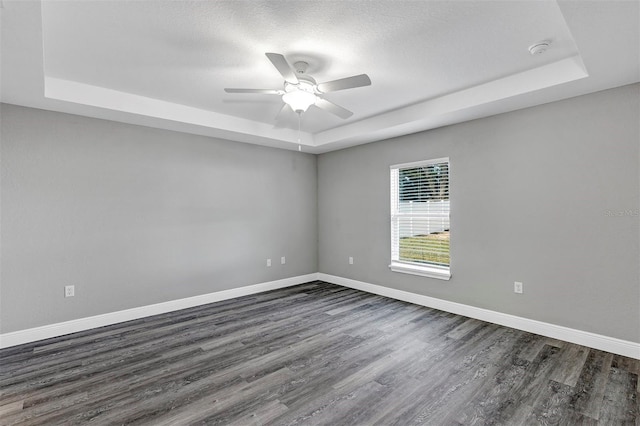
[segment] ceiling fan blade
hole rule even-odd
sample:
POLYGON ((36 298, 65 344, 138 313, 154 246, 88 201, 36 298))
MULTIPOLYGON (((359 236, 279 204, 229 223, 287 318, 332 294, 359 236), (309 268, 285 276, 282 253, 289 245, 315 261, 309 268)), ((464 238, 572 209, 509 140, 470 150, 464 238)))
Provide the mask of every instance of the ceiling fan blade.
POLYGON ((289 104, 283 103, 282 107, 281 108, 278 112, 275 117, 275 121, 274 128, 279 129, 283 128, 287 128, 289 127, 288 122, 288 112, 292 111, 288 105, 289 104))
POLYGON ((295 72, 288 63, 283 55, 275 53, 264 53, 287 82, 294 84, 298 84, 298 80, 296 76, 295 72))
POLYGON ((227 93, 248 93, 271 94, 278 95, 284 93, 283 91, 274 89, 250 89, 230 88, 226 88, 223 90, 227 93))
POLYGON ((367 74, 364 74, 354 76, 323 83, 318 84, 317 87, 320 92, 324 93, 347 89, 371 85, 371 81, 367 74))
POLYGON ((285 103, 283 103, 283 105, 277 114, 275 118, 277 122, 278 121, 281 120, 283 117, 284 112, 289 108, 289 105, 285 103))
POLYGON ((348 110, 325 99, 318 97, 315 103, 316 106, 337 116, 343 119, 347 119, 353 115, 353 112, 348 110))

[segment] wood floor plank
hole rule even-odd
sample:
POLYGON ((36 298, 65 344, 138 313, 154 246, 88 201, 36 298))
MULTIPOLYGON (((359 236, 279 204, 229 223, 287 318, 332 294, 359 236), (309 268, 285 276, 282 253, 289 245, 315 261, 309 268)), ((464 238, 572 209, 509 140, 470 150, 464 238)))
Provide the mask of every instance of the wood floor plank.
POLYGON ((321 393, 317 394, 310 404, 295 405, 290 408, 289 412, 274 420, 273 424, 299 425, 343 425, 354 424, 349 422, 348 417, 353 415, 353 411, 367 407, 372 403, 376 403, 379 397, 384 395, 388 389, 374 382, 369 381, 353 389, 347 391, 343 389, 324 389, 321 393))
POLYGON ((549 380, 546 384, 545 388, 541 390, 536 397, 532 405, 533 409, 523 423, 528 424, 534 424, 553 425, 562 424, 562 420, 566 417, 565 412, 570 409, 569 402, 574 391, 572 387, 562 383, 557 382, 553 380, 549 380))
POLYGON ((87 391, 59 398, 51 399, 45 402, 39 402, 35 404, 29 401, 25 401, 25 403, 20 411, 14 412, 10 415, 5 415, 1 417, 9 423, 14 423, 18 424, 27 423, 36 418, 42 419, 47 415, 60 411, 64 411, 69 407, 85 402, 88 398, 87 391))
POLYGON ((251 401, 260 396, 260 394, 267 392, 270 387, 277 386, 293 377, 292 373, 287 369, 280 369, 252 383, 241 382, 236 389, 223 389, 214 394, 205 395, 188 405, 168 413, 166 415, 153 419, 153 423, 158 426, 179 426, 193 423, 214 417, 216 415, 223 416, 225 410, 237 404, 242 404, 246 401, 251 401))
POLYGON ((574 387, 578 381, 579 375, 583 368, 588 355, 590 351, 586 347, 574 344, 567 344, 563 350, 557 367, 556 367, 551 375, 550 379, 569 386, 574 387))
POLYGON ((548 339, 543 336, 537 335, 532 335, 531 342, 527 345, 521 353, 520 351, 519 357, 530 362, 533 362, 540 352, 545 346, 549 344, 548 339))
POLYGON ((4 418, 12 414, 20 412, 23 408, 24 401, 23 400, 19 400, 14 402, 0 406, 0 419, 4 418))
MULTIPOLYGON (((613 362, 613 366, 624 370, 636 375, 636 376, 640 377, 640 362, 636 362, 636 360, 626 357, 618 355, 614 355, 613 362)), ((636 389, 640 394, 640 381, 639 379, 636 389)))
POLYGON ((145 318, 0 350, 0 425, 166 424, 253 425, 431 425, 524 424, 599 425, 640 424, 638 393, 640 361, 344 287, 316 281, 305 284, 145 318))
POLYGON ((580 375, 576 384, 570 405, 575 412, 597 420, 600 416, 600 411, 602 406, 613 358, 613 354, 594 350, 590 350, 580 375))
POLYGON ((631 425, 639 422, 638 403, 638 395, 636 391, 638 376, 620 368, 612 367, 609 373, 609 377, 605 391, 601 411, 598 420, 603 424, 627 424, 631 425))
POLYGON ((426 350, 426 344, 419 342, 408 342, 394 350, 385 356, 367 364, 360 369, 356 369, 347 376, 333 385, 333 389, 342 390, 351 389, 373 381, 380 375, 392 367, 392 365, 400 364, 404 364, 418 353, 426 350))
POLYGON ((260 426, 268 423, 274 419, 281 416, 288 411, 288 407, 277 400, 273 400, 268 402, 265 404, 240 416, 236 419, 226 424, 228 426, 260 426))
POLYGON ((355 309, 363 305, 368 304, 374 303, 382 297, 375 298, 377 299, 369 298, 363 299, 357 302, 347 303, 340 307, 331 309, 325 312, 329 315, 335 315, 355 309))
POLYGON ((478 320, 473 319, 469 319, 461 324, 451 331, 445 336, 452 339, 459 339, 463 337, 478 327, 484 324, 483 322, 478 320))

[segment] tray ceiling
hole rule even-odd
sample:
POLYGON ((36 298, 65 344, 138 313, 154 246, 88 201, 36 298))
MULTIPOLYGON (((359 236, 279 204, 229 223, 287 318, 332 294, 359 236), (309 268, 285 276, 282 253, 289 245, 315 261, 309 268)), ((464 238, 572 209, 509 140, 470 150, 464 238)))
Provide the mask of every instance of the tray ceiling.
POLYGON ((283 148, 321 152, 392 137, 639 81, 638 2, 470 1, 335 1, 284 2, 200 1, 90 1, 21 2, 4 0, 2 9, 2 102, 7 102, 283 148), (280 52, 292 63, 301 59, 309 63, 308 71, 319 83, 366 72, 373 85, 324 95, 327 99, 355 112, 345 121, 313 106, 303 115, 299 134, 297 117, 290 109, 276 118, 283 104, 278 95, 226 94, 223 87, 283 88, 283 79, 263 53, 280 52), (550 48, 542 55, 531 55, 527 47, 543 39, 551 42, 550 48))

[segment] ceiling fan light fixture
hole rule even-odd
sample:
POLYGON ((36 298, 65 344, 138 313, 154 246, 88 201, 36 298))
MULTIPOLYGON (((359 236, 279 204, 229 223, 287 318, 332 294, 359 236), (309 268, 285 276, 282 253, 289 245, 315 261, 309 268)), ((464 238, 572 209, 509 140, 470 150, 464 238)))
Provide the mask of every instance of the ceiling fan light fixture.
POLYGON ((320 109, 333 114, 342 119, 349 119, 354 113, 321 97, 324 93, 372 85, 371 80, 366 74, 362 74, 317 84, 313 77, 305 73, 309 64, 303 61, 295 62, 293 69, 282 54, 274 53, 265 54, 284 79, 284 90, 270 89, 257 89, 225 88, 225 93, 256 93, 280 96, 285 105, 281 111, 288 105, 294 112, 298 113, 299 120, 302 113, 307 111, 310 105, 314 105, 320 109))
POLYGON ((296 112, 300 111, 304 112, 308 109, 310 105, 315 104, 316 100, 316 95, 308 91, 302 90, 295 86, 291 85, 292 89, 286 93, 282 96, 282 100, 292 108, 296 112))

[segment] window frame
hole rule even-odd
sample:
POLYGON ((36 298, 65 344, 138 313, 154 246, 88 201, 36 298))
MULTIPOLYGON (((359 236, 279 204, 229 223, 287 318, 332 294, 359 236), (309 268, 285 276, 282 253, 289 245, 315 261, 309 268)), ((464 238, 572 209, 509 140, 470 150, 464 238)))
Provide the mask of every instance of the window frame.
MULTIPOLYGON (((389 266, 391 271, 396 272, 422 276, 444 280, 449 280, 451 276, 451 261, 448 266, 443 266, 432 264, 423 264, 415 262, 400 261, 399 258, 394 259, 394 255, 399 252, 399 238, 398 241, 398 247, 394 247, 394 221, 398 212, 399 196, 400 192, 399 187, 399 170, 419 167, 442 163, 448 163, 449 185, 450 192, 451 164, 449 157, 442 158, 432 159, 414 162, 397 164, 389 166, 390 170, 390 212, 391 262, 389 266)), ((449 205, 449 216, 450 218, 451 207, 449 205)), ((451 197, 448 201, 451 202, 451 197)))

